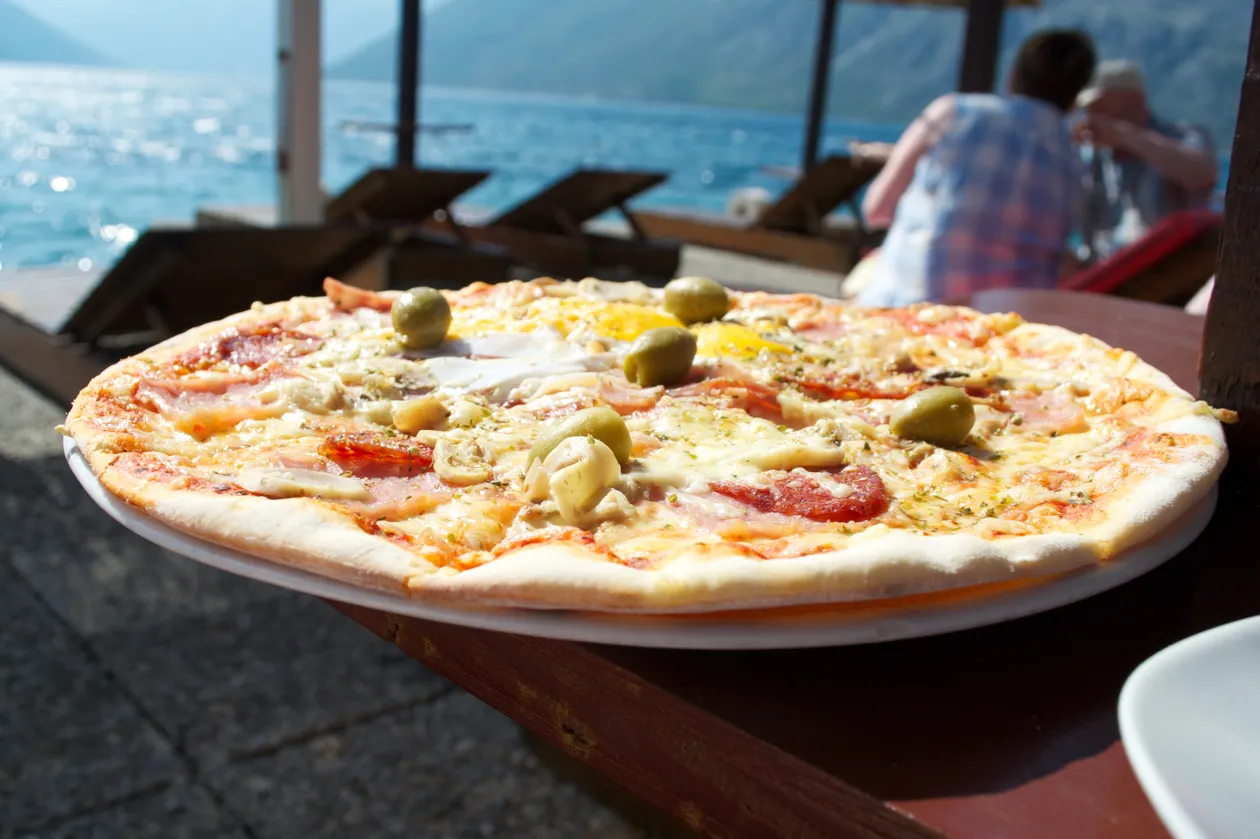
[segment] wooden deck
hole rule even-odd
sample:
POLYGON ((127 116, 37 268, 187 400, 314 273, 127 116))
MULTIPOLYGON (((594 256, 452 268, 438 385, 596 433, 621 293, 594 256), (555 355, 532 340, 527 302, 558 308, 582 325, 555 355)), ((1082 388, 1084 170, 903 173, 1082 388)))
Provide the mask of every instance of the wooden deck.
POLYGON ((0 306, 19 316, 24 320, 50 333, 56 333, 69 314, 99 281, 103 274, 102 270, 94 269, 83 271, 74 266, 61 267, 12 268, 0 272, 0 306))
MULTIPOLYGON (((843 275, 836 272, 752 256, 722 247, 710 247, 684 243, 678 274, 708 276, 730 287, 743 290, 759 290, 790 293, 797 292, 814 293, 831 297, 839 296, 843 275)), ((197 209, 197 224, 205 226, 240 224, 271 226, 277 221, 274 205, 207 205, 197 209)), ((457 221, 465 225, 480 224, 493 216, 493 210, 475 205, 456 205, 454 209, 457 221)), ((629 227, 623 220, 589 222, 586 226, 592 232, 612 236, 630 236, 629 227)), ((836 249, 831 242, 823 242, 822 247, 836 249)))

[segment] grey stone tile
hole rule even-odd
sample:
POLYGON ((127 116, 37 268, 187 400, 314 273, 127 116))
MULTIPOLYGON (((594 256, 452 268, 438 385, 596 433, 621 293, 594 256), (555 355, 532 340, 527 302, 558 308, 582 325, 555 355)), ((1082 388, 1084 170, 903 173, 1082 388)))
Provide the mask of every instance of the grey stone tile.
POLYGON ((28 388, 5 370, 0 369, 0 398, 6 409, 0 413, 0 455, 23 458, 37 458, 60 452, 61 448, 60 436, 53 429, 64 420, 67 406, 59 407, 44 399, 28 388))
POLYGON ((14 566, 77 631, 88 634, 156 624, 175 616, 212 613, 275 595, 277 589, 219 571, 166 551, 134 535, 113 520, 90 500, 60 458, 31 462, 12 461, 0 456, 0 525, 10 537, 5 548, 14 566), (45 488, 32 495, 31 486, 45 488))
POLYGON ((67 653, 43 658, 0 670, 3 699, 0 710, 0 834, 93 808, 167 784, 184 769, 168 743, 148 724, 118 688, 83 655, 67 653))
POLYGON ((23 834, 19 839, 166 839, 246 839, 246 835, 234 819, 222 812, 203 787, 179 784, 153 794, 23 834))
POLYGON ((423 836, 429 839, 498 836, 527 839, 627 839, 644 835, 552 774, 540 770, 533 755, 525 749, 514 724, 465 693, 457 691, 437 701, 216 770, 209 779, 234 812, 240 813, 263 839, 315 839, 346 836, 403 837, 423 836))
POLYGON ((428 699, 448 689, 448 682, 316 599, 287 593, 228 612, 169 619, 160 628, 113 632, 92 637, 92 643, 117 676, 183 749, 200 761, 212 765, 230 755, 270 748, 296 737, 428 699))
POLYGON ((0 563, 0 667, 0 671, 30 662, 37 662, 49 657, 64 656, 80 650, 79 641, 45 604, 38 600, 25 581, 4 564, 0 563))

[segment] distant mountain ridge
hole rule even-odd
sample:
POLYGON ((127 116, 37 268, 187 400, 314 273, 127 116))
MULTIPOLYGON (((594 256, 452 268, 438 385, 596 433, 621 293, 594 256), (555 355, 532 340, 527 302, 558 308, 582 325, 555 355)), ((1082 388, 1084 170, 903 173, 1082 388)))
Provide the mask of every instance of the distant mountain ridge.
MULTIPOLYGON (((277 0, 7 0, 64 32, 80 37, 129 68, 184 73, 240 75, 275 73, 278 20, 277 0)), ((365 42, 398 26, 400 0, 321 0, 324 53, 328 61, 338 60, 365 42)), ((442 0, 424 0, 430 8, 442 0)))
MULTIPOLYGON (((817 4, 774 0, 481 0, 452 0, 426 16, 422 74, 426 84, 690 103, 799 112, 804 106, 817 25, 817 4)), ((1004 30, 1004 67, 1027 33, 1049 26, 1078 26, 1091 33, 1104 57, 1128 57, 1142 62, 1155 108, 1168 119, 1192 121, 1209 127, 1221 152, 1230 150, 1247 44, 1252 4, 1231 0, 1140 0, 1127 4, 1080 0, 1056 0, 1042 9, 1009 11, 1004 30)), ((843 3, 840 9, 828 112, 848 118, 903 122, 956 83, 965 16, 960 10, 896 7, 843 3)), ((397 37, 395 32, 373 40, 328 69, 333 77, 378 80, 395 79, 397 37)))
POLYGON ((80 40, 48 24, 6 0, 0 0, 0 61, 82 65, 111 65, 115 63, 111 58, 80 40))

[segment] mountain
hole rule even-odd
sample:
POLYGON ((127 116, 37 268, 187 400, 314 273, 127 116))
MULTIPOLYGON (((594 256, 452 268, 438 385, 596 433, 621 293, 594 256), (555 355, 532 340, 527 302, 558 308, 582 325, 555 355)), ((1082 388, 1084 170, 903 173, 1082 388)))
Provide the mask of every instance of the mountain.
MULTIPOLYGON (((426 15, 422 72, 426 84, 794 111, 804 110, 815 38, 818 5, 794 0, 452 0, 426 15)), ((1224 151, 1231 140, 1247 46, 1252 5, 1235 0, 1135 0, 1125 4, 1082 0, 1057 0, 1040 9, 1009 11, 1004 30, 1003 67, 1007 66, 1023 37, 1046 26, 1081 26, 1095 38, 1102 56, 1134 58, 1145 66, 1154 107, 1168 118, 1208 125, 1224 151)), ((905 8, 842 2, 839 17, 829 103, 831 115, 902 123, 956 83, 965 16, 957 9, 905 8)), ((391 81, 395 76, 397 34, 379 36, 329 68, 330 76, 391 81)))
POLYGON ((101 52, 48 24, 7 0, 0 0, 0 61, 33 62, 57 64, 107 65, 115 63, 101 52))
MULTIPOLYGON (((275 70, 278 20, 278 0, 8 0, 50 24, 85 39, 107 54, 119 56, 127 67, 140 69, 190 73, 265 74, 275 70)), ((323 46, 325 57, 336 61, 361 44, 399 26, 399 0, 323 0, 323 46)))

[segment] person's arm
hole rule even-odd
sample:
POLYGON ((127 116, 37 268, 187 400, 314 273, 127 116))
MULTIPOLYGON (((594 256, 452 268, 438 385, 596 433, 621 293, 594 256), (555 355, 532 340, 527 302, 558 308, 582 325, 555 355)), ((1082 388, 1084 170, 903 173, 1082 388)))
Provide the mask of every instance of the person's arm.
POLYGON ((933 102, 905 131, 892 150, 881 172, 869 186, 863 199, 862 210, 866 223, 873 228, 887 228, 892 222, 898 201, 912 181, 915 168, 920 158, 938 142, 954 113, 955 107, 953 96, 946 95, 933 102))
POLYGON ((1166 179, 1186 189, 1208 191, 1216 185, 1218 168, 1210 143, 1202 132, 1192 130, 1182 139, 1167 136, 1157 131, 1124 121, 1098 116, 1086 118, 1079 130, 1092 135, 1096 143, 1132 154, 1154 168, 1166 179))
POLYGON ((855 141, 849 145, 850 155, 858 162, 882 167, 887 161, 894 147, 893 143, 877 142, 859 142, 855 141))

